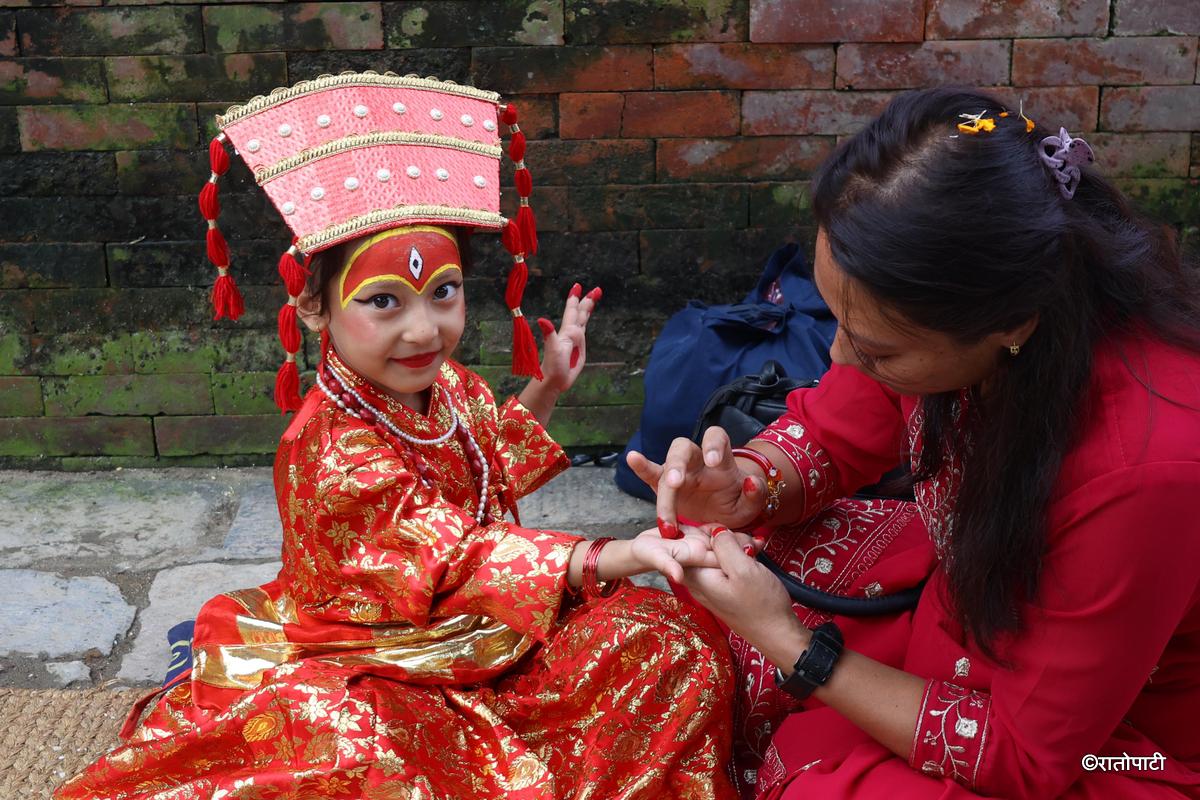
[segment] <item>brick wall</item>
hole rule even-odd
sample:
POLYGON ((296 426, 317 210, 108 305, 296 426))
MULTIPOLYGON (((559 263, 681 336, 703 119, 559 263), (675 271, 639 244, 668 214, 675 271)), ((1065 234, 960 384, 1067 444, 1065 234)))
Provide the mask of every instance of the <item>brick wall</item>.
MULTIPOLYGON (((259 93, 325 72, 365 68, 432 75, 498 90, 521 107, 543 236, 526 309, 549 316, 576 277, 605 287, 604 308, 594 321, 587 377, 555 418, 555 432, 567 446, 600 448, 622 443, 636 423, 642 366, 663 319, 690 297, 723 302, 745 293, 769 251, 789 235, 810 233, 805 180, 841 136, 854 131, 900 90, 951 81, 993 88, 1015 105, 1021 97, 1035 119, 1089 135, 1105 168, 1149 211, 1189 232, 1200 222, 1200 90, 1197 67, 1200 6, 1193 0, 843 0, 836 4, 796 0, 537 0, 235 4, 106 0, 0 0, 0 465, 81 468, 118 465, 263 463, 284 424, 269 400, 280 351, 272 326, 283 295, 273 271, 287 234, 242 167, 223 184, 223 227, 233 244, 235 269, 249 308, 240 323, 211 322, 206 295, 214 272, 205 260, 195 195, 207 175, 204 147, 213 132, 212 114, 259 93)), ((507 323, 496 294, 506 262, 494 241, 481 239, 471 289, 471 322, 460 355, 505 388, 507 323)))

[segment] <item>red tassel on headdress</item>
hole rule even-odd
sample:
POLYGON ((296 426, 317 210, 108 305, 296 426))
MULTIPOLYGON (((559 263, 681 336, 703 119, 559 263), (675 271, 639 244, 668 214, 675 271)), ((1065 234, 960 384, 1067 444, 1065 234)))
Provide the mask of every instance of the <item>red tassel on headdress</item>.
POLYGON ((532 191, 532 178, 524 162, 527 143, 525 134, 519 130, 517 109, 514 104, 509 104, 501 110, 501 121, 510 126, 511 136, 508 153, 515 166, 514 180, 520 200, 520 205, 516 221, 521 231, 526 253, 534 256, 538 249, 538 241, 535 218, 528 201, 532 191))
POLYGON ((536 220, 532 209, 526 201, 520 205, 516 221, 522 232, 523 239, 527 242, 529 252, 536 255, 538 243, 536 227, 536 220))
POLYGON ((520 308, 528 276, 528 270, 524 257, 524 244, 521 230, 515 221, 509 220, 501 233, 502 244, 514 259, 514 264, 508 276, 505 294, 505 302, 513 317, 513 351, 512 374, 531 377, 541 380, 543 376, 540 367, 537 345, 530 327, 520 308))
POLYGON ((285 350, 289 355, 293 355, 299 351, 301 344, 301 333, 297 323, 297 308, 289 302, 282 306, 277 318, 277 331, 281 342, 285 350))
POLYGON ((301 403, 299 374, 295 361, 296 356, 302 345, 301 331, 298 324, 297 303, 299 295, 303 292, 308 273, 296 259, 295 239, 293 245, 280 257, 277 268, 288 294, 288 300, 281 308, 277 318, 277 332, 287 357, 277 374, 274 397, 275 403, 283 413, 299 410, 301 403))
POLYGON ((207 232, 206 241, 207 256, 211 262, 219 267, 228 267, 230 260, 228 246, 223 236, 218 228, 214 227, 210 227, 207 232))
POLYGON ((215 314, 214 319, 218 320, 225 317, 235 321, 244 313, 244 300, 232 276, 227 273, 219 275, 214 285, 212 298, 215 314))
POLYGON ((211 175, 199 195, 199 208, 208 225, 206 236, 206 249, 209 260, 218 268, 218 277, 213 287, 212 300, 216 319, 228 318, 236 321, 244 311, 244 301, 235 281, 229 273, 230 258, 228 246, 217 225, 217 219, 220 213, 219 191, 217 181, 228 169, 230 164, 229 157, 223 146, 224 134, 220 134, 210 142, 209 150, 211 175))
POLYGON ((274 401, 283 413, 298 411, 302 404, 299 389, 299 374, 295 361, 289 357, 277 372, 274 394, 274 401))

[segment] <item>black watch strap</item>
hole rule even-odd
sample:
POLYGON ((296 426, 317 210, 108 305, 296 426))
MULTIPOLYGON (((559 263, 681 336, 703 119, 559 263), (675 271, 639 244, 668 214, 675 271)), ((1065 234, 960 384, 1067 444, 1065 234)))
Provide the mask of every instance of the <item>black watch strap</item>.
POLYGON ((796 661, 791 674, 785 679, 781 670, 777 668, 775 673, 776 685, 798 699, 804 699, 811 695, 816 689, 827 682, 843 650, 843 640, 841 632, 837 625, 832 622, 827 622, 815 629, 808 647, 796 661))

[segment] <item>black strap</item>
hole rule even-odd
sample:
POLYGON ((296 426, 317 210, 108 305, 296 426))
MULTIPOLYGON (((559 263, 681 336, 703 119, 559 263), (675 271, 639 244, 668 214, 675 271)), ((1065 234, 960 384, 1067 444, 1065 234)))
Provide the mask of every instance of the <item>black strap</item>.
POLYGON ((831 593, 806 585, 789 574, 764 553, 758 553, 758 561, 768 568, 781 582, 793 600, 812 609, 830 614, 857 617, 895 613, 915 608, 924 585, 924 581, 914 587, 894 593, 873 598, 852 598, 831 593))
POLYGON ((777 686, 798 699, 805 699, 817 688, 827 682, 843 650, 843 640, 841 632, 834 622, 826 622, 813 631, 809 645, 796 661, 791 674, 786 679, 778 668, 775 675, 777 686))

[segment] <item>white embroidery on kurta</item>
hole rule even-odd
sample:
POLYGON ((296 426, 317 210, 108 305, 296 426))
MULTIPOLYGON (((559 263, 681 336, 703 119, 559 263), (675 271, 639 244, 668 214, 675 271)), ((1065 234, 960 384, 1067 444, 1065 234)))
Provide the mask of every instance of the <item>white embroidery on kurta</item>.
POLYGON ((954 684, 934 681, 928 689, 923 702, 918 730, 922 732, 919 741, 912 754, 913 761, 921 760, 920 770, 928 774, 948 776, 969 788, 973 786, 977 777, 987 737, 987 723, 991 699, 985 694, 968 690, 954 684))

